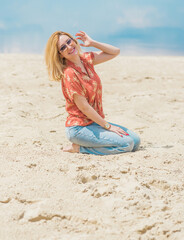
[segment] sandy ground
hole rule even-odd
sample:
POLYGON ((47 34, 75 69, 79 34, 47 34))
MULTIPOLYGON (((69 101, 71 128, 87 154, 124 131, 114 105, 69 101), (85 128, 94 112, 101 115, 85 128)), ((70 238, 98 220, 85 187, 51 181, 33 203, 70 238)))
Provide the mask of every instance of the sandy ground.
POLYGON ((98 156, 79 154, 64 153, 60 150, 67 141, 64 127, 66 115, 65 110, 65 103, 61 90, 60 83, 49 81, 44 64, 43 56, 35 55, 6 55, 0 54, 0 108, 1 112, 0 125, 1 129, 0 148, 0 239, 5 240, 126 240, 184 240, 184 234, 184 114, 184 57, 120 57, 95 67, 102 80, 103 88, 103 104, 107 120, 123 125, 137 132, 141 137, 142 142, 140 150, 134 153, 128 153, 111 156, 98 156))

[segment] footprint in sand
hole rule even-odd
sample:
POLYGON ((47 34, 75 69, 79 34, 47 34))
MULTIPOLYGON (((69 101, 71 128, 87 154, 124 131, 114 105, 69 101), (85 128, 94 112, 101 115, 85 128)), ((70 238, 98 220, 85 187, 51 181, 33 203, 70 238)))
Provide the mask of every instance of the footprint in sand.
POLYGON ((38 146, 38 147, 42 145, 43 144, 39 141, 35 141, 34 140, 33 145, 38 146))
POLYGON ((114 192, 114 189, 112 187, 108 186, 103 186, 99 187, 95 189, 94 190, 91 194, 91 196, 96 197, 94 198, 99 198, 103 196, 106 197, 110 195, 114 192))
POLYGON ((77 178, 77 182, 80 184, 85 184, 89 182, 94 181, 98 179, 99 178, 95 175, 90 176, 78 175, 77 178))

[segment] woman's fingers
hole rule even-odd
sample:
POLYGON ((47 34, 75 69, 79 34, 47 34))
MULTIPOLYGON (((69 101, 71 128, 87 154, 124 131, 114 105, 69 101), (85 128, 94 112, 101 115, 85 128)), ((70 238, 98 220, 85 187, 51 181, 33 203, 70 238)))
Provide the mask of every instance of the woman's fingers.
POLYGON ((75 34, 77 36, 82 36, 87 35, 83 32, 81 31, 75 34))
POLYGON ((84 41, 84 38, 80 36, 77 36, 76 39, 83 41, 84 41))
POLYGON ((83 34, 87 34, 85 32, 80 30, 80 32, 83 34))
POLYGON ((120 136, 122 137, 124 136, 120 133, 118 132, 114 132, 116 133, 120 136))
POLYGON ((75 35, 80 37, 84 39, 88 39, 89 37, 85 32, 81 31, 75 34, 75 35))
POLYGON ((110 130, 116 133, 122 137, 123 137, 123 135, 129 136, 129 134, 124 131, 124 130, 119 127, 118 127, 111 125, 111 126, 110 130))
POLYGON ((80 33, 76 33, 75 36, 82 36, 84 35, 80 33))
MULTIPOLYGON (((83 38, 78 37, 75 39, 83 41, 84 42, 86 41, 82 39, 83 38)), ((86 45, 82 43, 80 43, 80 46, 82 46, 86 47, 86 45)))
POLYGON ((129 134, 120 128, 120 133, 121 133, 128 136, 129 134))
POLYGON ((121 132, 121 133, 127 136, 129 136, 129 134, 124 131, 121 132))
POLYGON ((77 35, 76 39, 83 41, 84 44, 79 44, 82 46, 86 47, 90 47, 92 40, 85 32, 81 31, 75 34, 76 37, 77 35))
MULTIPOLYGON (((75 39, 83 41, 84 42, 86 41, 80 37, 78 37, 75 39)), ((79 44, 82 46, 83 46, 83 44, 79 44)))
POLYGON ((76 37, 76 39, 82 40, 81 37, 76 37))
POLYGON ((79 36, 75 38, 78 39, 82 41, 85 41, 85 38, 81 36, 79 36))
POLYGON ((121 130, 121 134, 122 133, 126 135, 129 134, 127 133, 123 130, 121 130))
MULTIPOLYGON (((123 134, 122 133, 118 131, 114 131, 115 133, 122 137, 123 137, 123 134)), ((124 133, 124 135, 125 135, 125 134, 124 133)))

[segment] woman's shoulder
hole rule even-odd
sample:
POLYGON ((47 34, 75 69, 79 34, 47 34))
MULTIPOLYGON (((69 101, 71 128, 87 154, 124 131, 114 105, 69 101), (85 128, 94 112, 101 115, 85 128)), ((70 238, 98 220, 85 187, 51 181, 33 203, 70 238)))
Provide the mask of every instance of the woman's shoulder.
POLYGON ((93 63, 94 55, 94 53, 92 52, 84 52, 81 57, 91 64, 93 63))

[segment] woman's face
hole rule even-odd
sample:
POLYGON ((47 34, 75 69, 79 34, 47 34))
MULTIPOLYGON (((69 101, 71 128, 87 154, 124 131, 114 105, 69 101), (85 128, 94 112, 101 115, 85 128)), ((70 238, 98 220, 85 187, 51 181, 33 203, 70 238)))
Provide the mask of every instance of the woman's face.
POLYGON ((76 57, 77 54, 78 56, 78 52, 77 45, 74 40, 69 37, 70 36, 65 35, 61 35, 59 38, 58 43, 58 49, 61 55, 65 58, 69 60, 71 60, 76 57))

